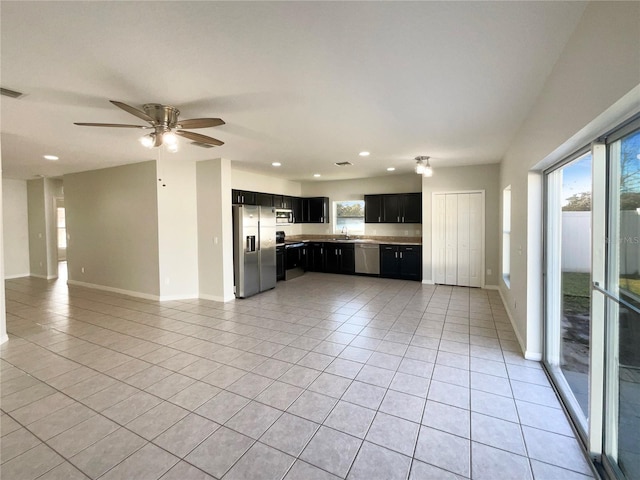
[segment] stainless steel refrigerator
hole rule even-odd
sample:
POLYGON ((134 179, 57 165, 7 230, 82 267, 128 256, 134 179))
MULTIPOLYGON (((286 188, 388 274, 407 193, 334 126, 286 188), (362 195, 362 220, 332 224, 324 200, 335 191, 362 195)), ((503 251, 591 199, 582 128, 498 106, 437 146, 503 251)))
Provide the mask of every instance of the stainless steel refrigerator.
POLYGON ((255 294, 275 287, 276 283, 276 231, 275 208, 245 205, 233 205, 234 236, 234 265, 235 295, 239 298, 245 298, 255 294))

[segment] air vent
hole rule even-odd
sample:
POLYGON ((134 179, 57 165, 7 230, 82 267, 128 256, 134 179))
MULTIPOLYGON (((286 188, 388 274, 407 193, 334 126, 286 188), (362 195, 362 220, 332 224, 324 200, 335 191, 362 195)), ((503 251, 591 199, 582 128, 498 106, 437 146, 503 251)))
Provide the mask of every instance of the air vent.
POLYGON ((343 162, 336 162, 335 165, 338 166, 348 166, 353 165, 353 164, 347 161, 343 162))
POLYGON ((14 98, 19 98, 24 95, 23 93, 0 87, 0 95, 9 97, 14 98))
POLYGON ((198 142, 191 142, 191 144, 202 148, 213 148, 214 146, 214 145, 198 142))

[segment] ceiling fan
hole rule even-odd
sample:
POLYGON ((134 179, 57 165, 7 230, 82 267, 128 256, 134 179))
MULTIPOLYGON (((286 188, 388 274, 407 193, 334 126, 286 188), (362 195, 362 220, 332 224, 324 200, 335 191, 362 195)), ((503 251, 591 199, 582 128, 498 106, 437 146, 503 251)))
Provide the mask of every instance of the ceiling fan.
POLYGON ((183 130, 184 128, 193 129, 219 126, 226 124, 221 118, 201 118, 182 120, 178 119, 180 112, 176 107, 159 104, 143 104, 143 111, 121 102, 110 100, 112 104, 133 115, 149 123, 151 125, 110 124, 104 123, 83 123, 75 122, 74 125, 87 126, 129 128, 136 128, 154 131, 140 138, 140 143, 149 148, 158 147, 165 143, 170 147, 178 145, 176 135, 199 143, 220 146, 225 143, 209 136, 183 130))

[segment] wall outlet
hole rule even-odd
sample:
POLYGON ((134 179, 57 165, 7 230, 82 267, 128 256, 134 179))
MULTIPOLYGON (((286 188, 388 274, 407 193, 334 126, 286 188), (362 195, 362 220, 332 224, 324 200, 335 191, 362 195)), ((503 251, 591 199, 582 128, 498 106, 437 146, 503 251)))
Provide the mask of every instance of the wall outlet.
POLYGON ((85 273, 85 268, 83 267, 81 267, 81 273, 85 274, 83 273, 85 273))

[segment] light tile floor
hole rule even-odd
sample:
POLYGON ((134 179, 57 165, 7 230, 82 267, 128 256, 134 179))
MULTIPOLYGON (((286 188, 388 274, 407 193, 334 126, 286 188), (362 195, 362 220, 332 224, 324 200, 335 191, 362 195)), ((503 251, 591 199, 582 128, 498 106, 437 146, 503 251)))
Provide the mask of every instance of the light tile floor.
POLYGON ((270 479, 302 480, 327 479, 586 479, 593 475, 539 363, 524 360, 498 294, 494 291, 426 285, 395 280, 310 273, 253 298, 224 303, 200 300, 154 302, 32 278, 6 281, 9 341, 1 346, 1 477, 16 480, 45 479, 270 479))

